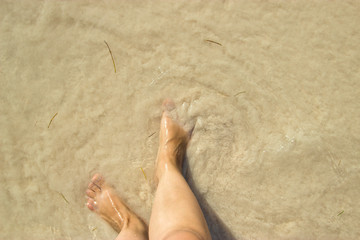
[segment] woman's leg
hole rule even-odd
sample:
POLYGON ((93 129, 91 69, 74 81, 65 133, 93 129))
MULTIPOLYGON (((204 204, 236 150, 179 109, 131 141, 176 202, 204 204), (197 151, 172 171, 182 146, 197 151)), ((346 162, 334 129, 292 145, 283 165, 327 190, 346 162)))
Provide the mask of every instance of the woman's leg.
POLYGON ((187 144, 189 140, 189 135, 171 116, 171 112, 175 107, 173 102, 166 100, 163 105, 164 110, 161 121, 160 132, 160 140, 157 161, 156 175, 158 184, 153 206, 149 229, 149 235, 151 240, 175 239, 198 240, 210 240, 211 238, 205 219, 196 198, 181 173, 183 160, 185 155, 187 144))
POLYGON ((129 209, 121 199, 114 191, 111 187, 107 185, 102 176, 98 174, 95 174, 92 179, 90 183, 86 192, 88 199, 87 205, 90 210, 95 212, 99 215, 113 227, 113 229, 119 233, 116 240, 144 240, 148 239, 147 227, 143 221, 134 213, 129 209))

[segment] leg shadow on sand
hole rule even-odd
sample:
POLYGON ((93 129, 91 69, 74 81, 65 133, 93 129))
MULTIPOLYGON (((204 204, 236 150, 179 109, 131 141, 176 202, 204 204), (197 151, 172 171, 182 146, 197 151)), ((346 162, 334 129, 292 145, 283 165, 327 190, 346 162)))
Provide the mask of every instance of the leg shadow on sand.
POLYGON ((237 239, 235 237, 231 232, 229 228, 228 228, 214 211, 211 207, 207 201, 200 193, 196 187, 194 183, 193 177, 191 171, 190 167, 189 169, 188 161, 187 157, 185 158, 183 169, 183 174, 191 189, 196 197, 203 212, 209 227, 210 232, 213 240, 239 240, 239 238, 237 239))

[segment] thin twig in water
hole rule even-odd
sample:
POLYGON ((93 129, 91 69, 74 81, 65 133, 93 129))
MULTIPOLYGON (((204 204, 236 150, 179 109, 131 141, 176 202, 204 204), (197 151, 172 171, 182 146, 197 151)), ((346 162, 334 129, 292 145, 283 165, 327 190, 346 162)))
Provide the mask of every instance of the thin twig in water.
POLYGON ((58 192, 67 203, 67 204, 71 204, 69 202, 61 192, 58 192))
POLYGON ((341 158, 338 163, 338 167, 339 166, 342 160, 341 158))
POLYGON ((146 175, 142 167, 139 168, 141 169, 144 176, 147 181, 147 179, 146 175))
POLYGON ((116 73, 116 67, 112 52, 107 42, 104 40, 105 44, 106 44, 112 59, 113 64, 115 73, 116 73))
POLYGON ((206 39, 205 41, 216 44, 220 46, 224 46, 222 44, 212 40, 206 39))
POLYGON ((55 114, 51 119, 48 125, 48 129, 49 128, 53 120, 57 115, 59 113, 55 113, 55 114))
POLYGON ((97 230, 97 227, 95 227, 90 231, 94 231, 97 230))
POLYGON ((149 138, 155 134, 157 132, 154 132, 147 137, 149 138))
POLYGON ((244 93, 246 93, 246 91, 242 91, 237 93, 234 95, 234 97, 244 93))
POLYGON ((340 211, 342 212, 339 212, 337 216, 339 216, 343 214, 344 212, 344 210, 340 211))

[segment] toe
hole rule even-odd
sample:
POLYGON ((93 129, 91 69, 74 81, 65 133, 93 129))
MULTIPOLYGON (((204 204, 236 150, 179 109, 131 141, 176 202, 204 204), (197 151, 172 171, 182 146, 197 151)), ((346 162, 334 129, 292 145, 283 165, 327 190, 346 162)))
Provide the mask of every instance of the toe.
POLYGON ((93 190, 89 189, 86 190, 86 195, 91 198, 95 198, 96 194, 93 190))
POLYGON ((162 115, 161 124, 165 126, 172 123, 177 121, 178 117, 176 109, 176 106, 173 100, 169 99, 165 99, 163 102, 162 107, 163 112, 162 115))
POLYGON ((165 111, 171 111, 175 109, 175 104, 173 100, 169 99, 165 99, 163 102, 162 107, 164 112, 165 111))
POLYGON ((94 211, 96 206, 96 203, 93 199, 89 198, 87 203, 87 207, 92 211, 94 211))
POLYGON ((88 188, 96 193, 101 191, 102 187, 104 183, 103 177, 99 174, 95 174, 92 179, 88 186, 88 188))
POLYGON ((95 184, 92 182, 90 182, 88 186, 88 189, 94 192, 95 193, 96 193, 101 191, 101 187, 96 184, 95 184))
POLYGON ((91 181, 95 184, 101 187, 103 185, 104 181, 103 177, 99 174, 98 173, 93 176, 91 181))

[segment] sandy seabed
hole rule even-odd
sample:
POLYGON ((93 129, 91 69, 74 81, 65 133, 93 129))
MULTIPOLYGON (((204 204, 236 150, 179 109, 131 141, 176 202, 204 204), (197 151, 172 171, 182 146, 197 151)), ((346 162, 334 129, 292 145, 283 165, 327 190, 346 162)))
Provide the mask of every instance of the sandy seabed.
POLYGON ((162 99, 172 97, 178 106, 180 120, 196 126, 189 147, 185 175, 203 208, 214 239, 360 239, 360 203, 360 5, 359 1, 152 1, 0 1, 0 168, 0 239, 115 239, 116 233, 85 206, 85 190, 92 173, 101 172, 132 208, 148 222, 150 217, 154 191, 152 179, 156 154, 162 99), (105 42, 109 43, 116 65, 116 74, 105 42))

